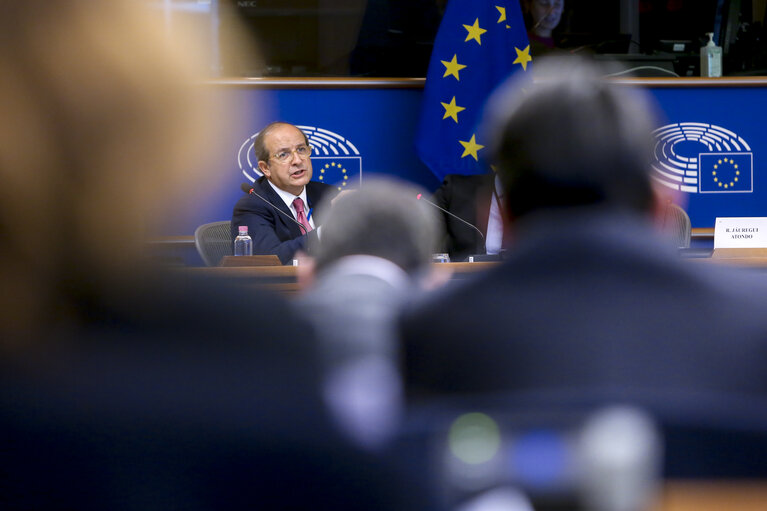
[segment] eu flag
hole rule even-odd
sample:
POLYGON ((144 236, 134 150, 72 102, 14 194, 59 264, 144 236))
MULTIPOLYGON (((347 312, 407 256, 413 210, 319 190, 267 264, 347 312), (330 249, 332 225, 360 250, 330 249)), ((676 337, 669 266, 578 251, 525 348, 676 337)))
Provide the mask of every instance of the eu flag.
POLYGON ((518 0, 450 0, 448 4, 435 41, 426 80, 420 122, 416 140, 416 147, 420 158, 441 181, 448 173, 475 174, 487 172, 480 163, 485 144, 477 130, 485 101, 495 87, 516 70, 529 71, 531 59, 529 44, 518 0))
POLYGON ((753 155, 749 152, 723 152, 719 153, 699 153, 699 193, 752 192, 752 161, 753 155))

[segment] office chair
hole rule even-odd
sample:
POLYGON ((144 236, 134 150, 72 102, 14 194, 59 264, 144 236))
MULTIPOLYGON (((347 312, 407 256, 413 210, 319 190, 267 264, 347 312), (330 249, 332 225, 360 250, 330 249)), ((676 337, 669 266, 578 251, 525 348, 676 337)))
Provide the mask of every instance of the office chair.
POLYGON ((691 239, 691 221, 687 213, 679 206, 672 203, 667 203, 665 210, 662 230, 672 241, 676 243, 677 248, 689 248, 691 239))
POLYGON ((195 231, 194 236, 196 249, 207 266, 218 266, 221 260, 224 256, 233 255, 231 232, 230 231, 230 221, 218 221, 200 225, 195 231))

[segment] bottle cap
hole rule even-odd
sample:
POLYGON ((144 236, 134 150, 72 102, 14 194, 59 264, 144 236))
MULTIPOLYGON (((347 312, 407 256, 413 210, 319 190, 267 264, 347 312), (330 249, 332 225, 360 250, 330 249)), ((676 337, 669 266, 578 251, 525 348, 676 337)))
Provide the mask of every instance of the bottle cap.
POLYGON ((247 234, 248 232, 248 226, 239 226, 238 228, 238 232, 247 234))

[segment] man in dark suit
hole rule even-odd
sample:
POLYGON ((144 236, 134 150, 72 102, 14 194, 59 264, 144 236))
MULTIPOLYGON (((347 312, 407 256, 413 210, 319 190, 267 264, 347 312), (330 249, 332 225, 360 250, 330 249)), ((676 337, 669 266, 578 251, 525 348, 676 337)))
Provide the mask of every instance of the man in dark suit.
POLYGON ((320 201, 327 196, 331 197, 337 193, 334 187, 326 184, 312 181, 311 147, 305 134, 295 126, 280 121, 268 125, 255 137, 254 150, 262 176, 253 183, 253 192, 241 198, 234 207, 231 224, 232 240, 237 236, 239 226, 247 225, 249 234, 253 240, 253 253, 263 255, 276 254, 283 264, 289 262, 298 250, 306 249, 308 237, 317 237, 320 220, 313 213, 320 201))
POLYGON ((443 214, 445 230, 442 242, 442 251, 447 252, 452 261, 464 261, 469 255, 486 254, 498 254, 502 248, 503 230, 500 202, 501 193, 493 187, 500 184, 493 173, 477 175, 448 174, 442 184, 433 195, 433 202, 451 214, 443 214))
POLYGON ((407 387, 411 397, 505 392, 542 395, 598 396, 634 400, 680 410, 679 406, 709 408, 704 404, 746 398, 763 399, 767 390, 767 316, 762 312, 767 294, 760 275, 747 275, 730 269, 683 261, 657 234, 653 216, 664 204, 651 183, 649 161, 652 146, 653 104, 637 90, 617 86, 600 78, 605 70, 587 60, 537 60, 535 85, 519 78, 502 88, 491 104, 490 136, 494 141, 494 158, 506 192, 505 206, 514 240, 503 263, 475 280, 447 290, 408 312, 402 323, 407 387))

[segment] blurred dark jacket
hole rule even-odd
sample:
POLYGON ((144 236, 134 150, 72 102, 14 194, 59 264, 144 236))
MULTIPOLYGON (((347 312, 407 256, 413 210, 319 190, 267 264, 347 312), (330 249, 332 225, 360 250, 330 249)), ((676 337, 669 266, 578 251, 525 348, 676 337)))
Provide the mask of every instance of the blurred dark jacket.
POLYGON ((467 284, 446 291, 407 313, 403 323, 406 383, 411 396, 541 390, 581 392, 612 390, 618 395, 644 394, 701 393, 766 396, 767 387, 767 316, 762 312, 767 294, 761 274, 681 259, 636 216, 584 207, 532 214, 519 222, 514 245, 507 253, 507 261, 467 284))
POLYGON ((0 374, 0 505, 4 509, 154 510, 279 509, 398 509, 424 505, 404 474, 387 462, 359 452, 339 437, 320 402, 315 338, 311 330, 279 296, 191 276, 176 279, 153 275, 133 278, 134 285, 109 298, 84 290, 75 302, 78 321, 47 324, 39 339, 26 339, 30 346, 26 353, 4 357, 0 374))

